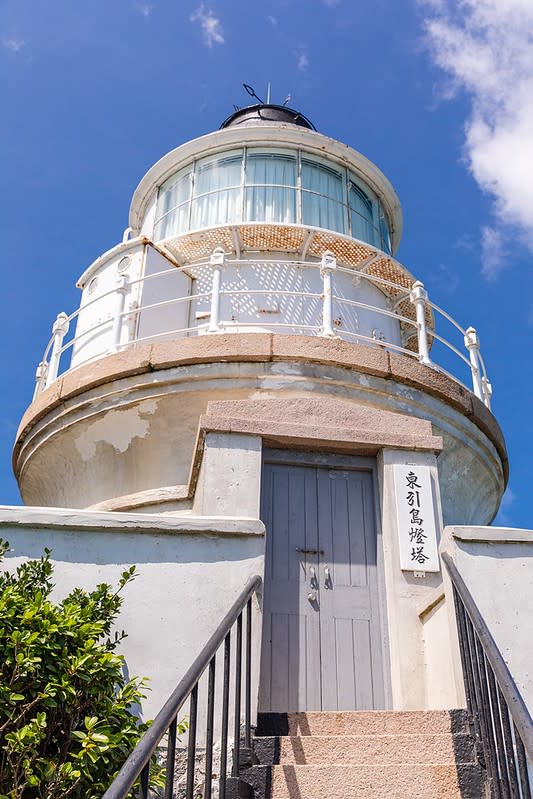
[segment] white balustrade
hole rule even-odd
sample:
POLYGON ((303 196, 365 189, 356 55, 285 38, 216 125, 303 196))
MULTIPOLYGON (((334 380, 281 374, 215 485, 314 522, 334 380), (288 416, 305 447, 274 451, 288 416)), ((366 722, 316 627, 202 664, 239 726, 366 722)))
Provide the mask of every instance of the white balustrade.
POLYGON ((35 375, 35 388, 33 398, 34 400, 41 390, 43 390, 46 385, 46 378, 48 370, 48 363, 44 360, 38 364, 35 375))
POLYGON ((66 313, 62 312, 58 314, 52 328, 52 351, 46 377, 45 386, 47 387, 57 378, 62 348, 63 340, 69 329, 69 318, 66 313))
POLYGON ((479 399, 484 400, 484 395, 483 384, 480 367, 479 351, 480 351, 479 339, 475 328, 469 327, 466 331, 464 337, 464 342, 469 354, 471 367, 473 387, 474 393, 479 399))
POLYGON ((485 375, 482 378, 482 387, 483 399, 484 403, 490 411, 491 408, 492 386, 490 382, 485 375))
POLYGON ((113 320, 111 336, 111 345, 109 351, 113 352, 117 351, 121 343, 121 338, 123 317, 125 306, 126 296, 129 290, 129 283, 127 275, 123 275, 118 279, 117 283, 115 301, 115 307, 113 315, 113 320))
POLYGON ((332 274, 337 268, 336 257, 329 251, 323 254, 321 263, 320 272, 323 282, 323 298, 322 329, 320 335, 324 337, 335 338, 337 336, 333 328, 333 302, 332 279, 332 274))
MULTIPOLYGON (((423 284, 417 280, 410 291, 383 278, 338 265, 332 252, 324 252, 321 261, 289 261, 262 259, 243 261, 227 259, 222 248, 217 247, 207 262, 187 267, 175 267, 130 280, 122 274, 115 287, 87 302, 69 318, 65 313, 59 314, 53 325, 52 336, 36 372, 35 397, 58 377, 61 355, 69 348, 73 350, 98 332, 108 329, 106 342, 102 341, 102 351, 94 353, 85 361, 77 361, 73 368, 138 342, 154 341, 161 337, 198 335, 200 329, 211 334, 221 333, 232 325, 231 321, 221 319, 221 295, 249 298, 249 306, 257 307, 257 296, 279 297, 289 311, 287 316, 279 321, 261 321, 260 327, 275 332, 295 332, 357 342, 416 358, 428 367, 457 379, 430 358, 430 341, 436 347, 443 346, 470 370, 474 394, 490 408, 492 390, 480 352, 478 335, 474 328, 463 329, 452 317, 429 300, 423 284), (183 293, 155 302, 134 301, 135 320, 144 312, 178 303, 188 304, 191 309, 199 299, 210 301, 209 324, 198 324, 200 318, 154 334, 142 335, 134 324, 125 324, 127 294, 135 286, 135 297, 141 297, 144 283, 179 272, 203 269, 210 266, 212 278, 211 291, 183 293), (222 291, 222 270, 226 264, 270 268, 302 268, 320 271, 322 294, 317 293, 316 281, 309 280, 307 291, 288 286, 270 287, 268 280, 257 289, 251 287, 222 291), (464 339, 466 354, 432 328, 428 331, 428 311, 451 325, 464 339), (93 310, 94 324, 88 327, 84 324, 65 345, 64 341, 71 321, 91 307, 95 310, 100 302, 104 302, 102 315, 93 310), (360 294, 361 281, 367 281, 386 292, 400 298, 396 304, 375 305, 371 294, 360 294), (300 299, 309 310, 320 298, 322 302, 322 325, 302 323, 300 299), (335 301, 348 309, 341 329, 335 329, 333 306, 335 301), (397 340, 380 332, 384 322, 395 320, 398 332, 397 340), (401 313, 401 302, 408 297, 414 307, 414 319, 401 313), (353 296, 343 294, 342 281, 347 272, 350 276, 353 296), (416 326, 418 353, 410 349, 409 338, 416 326), (360 314, 371 314, 368 330, 360 329, 360 314), (108 305, 110 298, 113 302, 110 329, 108 305), (374 327, 373 314, 383 321, 374 327), (339 296, 335 296, 333 289, 334 280, 339 296), (403 328, 404 339, 399 338, 403 328)), ((243 331, 257 326, 251 317, 233 324, 233 329, 243 331)))
POLYGON ((429 350, 426 320, 426 303, 428 299, 428 295, 422 282, 416 281, 413 285, 410 294, 410 301, 414 304, 415 308, 417 329, 419 361, 428 366, 432 366, 432 362, 429 356, 429 350))
POLYGON ((220 296, 222 272, 222 268, 225 262, 225 255, 222 247, 217 247, 213 252, 210 258, 210 265, 212 269, 212 286, 211 297, 210 320, 207 333, 218 333, 221 331, 220 322, 220 296))

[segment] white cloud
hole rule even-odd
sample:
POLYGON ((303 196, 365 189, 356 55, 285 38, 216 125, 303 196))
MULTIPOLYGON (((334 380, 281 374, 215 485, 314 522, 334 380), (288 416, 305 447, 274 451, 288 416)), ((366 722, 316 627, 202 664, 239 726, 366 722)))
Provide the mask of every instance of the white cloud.
POLYGON ((306 52, 303 50, 297 54, 297 68, 299 72, 304 72, 308 69, 309 65, 309 59, 306 52))
POLYGON ((493 522, 493 525, 497 526, 512 527, 512 508, 516 500, 516 496, 508 485, 501 500, 499 511, 493 522))
POLYGON ((151 13, 153 9, 153 5, 148 2, 143 3, 136 3, 136 7, 138 11, 142 16, 146 18, 150 17, 151 13))
POLYGON ((489 281, 493 281, 505 266, 506 258, 505 232, 501 228, 484 226, 481 231, 481 248, 482 272, 489 281))
POLYGON ((533 132, 533 2, 527 0, 421 0, 430 13, 425 25, 431 53, 436 64, 446 72, 452 81, 453 94, 462 89, 470 96, 470 113, 465 125, 464 153, 468 167, 481 189, 492 197, 496 224, 482 230, 482 244, 485 257, 483 273, 491 279, 504 267, 504 242, 512 228, 533 251, 533 159, 532 154, 533 132))
POLYGON ((17 38, 10 38, 2 40, 2 44, 3 48, 10 51, 10 52, 17 53, 22 50, 26 43, 25 41, 17 38))
POLYGON ((266 18, 267 20, 273 28, 277 28, 278 24, 278 20, 274 15, 268 14, 266 18))
POLYGON ((460 281, 456 271, 446 263, 440 263, 434 271, 432 277, 432 284, 439 289, 440 292, 446 292, 449 294, 453 294, 459 286, 460 281))
POLYGON ((203 35, 204 40, 207 46, 211 47, 215 44, 224 44, 225 41, 220 21, 220 19, 215 16, 211 10, 206 10, 203 2, 190 17, 190 22, 199 22, 203 35))

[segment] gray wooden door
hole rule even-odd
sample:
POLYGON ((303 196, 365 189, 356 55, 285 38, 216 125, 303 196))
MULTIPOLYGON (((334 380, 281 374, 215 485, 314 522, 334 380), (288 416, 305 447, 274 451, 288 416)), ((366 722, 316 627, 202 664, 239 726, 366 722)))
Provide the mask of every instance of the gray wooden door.
POLYGON ((368 471, 270 463, 264 463, 262 490, 262 518, 267 528, 261 671, 259 707, 261 711, 348 710, 378 709, 385 706, 377 572, 377 542, 372 477, 368 471))

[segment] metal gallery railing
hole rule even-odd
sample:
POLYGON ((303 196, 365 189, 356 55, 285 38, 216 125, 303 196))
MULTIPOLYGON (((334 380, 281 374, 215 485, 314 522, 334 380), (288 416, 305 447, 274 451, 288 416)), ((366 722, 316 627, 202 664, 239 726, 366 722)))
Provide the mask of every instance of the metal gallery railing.
POLYGON ((429 299, 423 284, 419 281, 407 287, 368 272, 342 266, 331 253, 325 253, 320 262, 259 259, 244 261, 228 259, 221 248, 217 248, 208 261, 183 267, 174 267, 133 279, 121 274, 115 287, 86 302, 72 314, 60 313, 53 324, 52 334, 36 372, 35 396, 54 382, 59 375, 98 358, 140 344, 153 342, 163 338, 252 330, 296 333, 334 338, 380 347, 413 358, 465 385, 456 375, 434 360, 430 346, 442 345, 444 353, 458 359, 470 375, 471 383, 468 388, 490 408, 492 389, 481 353, 478 335, 473 326, 465 329, 445 311, 429 299), (225 267, 252 265, 267 270, 281 265, 320 270, 321 291, 302 291, 272 287, 257 289, 249 288, 232 288, 224 283, 225 267), (234 303, 256 301, 262 297, 281 302, 307 303, 318 311, 319 320, 316 324, 306 323, 303 318, 289 318, 277 322, 266 319, 267 314, 263 313, 260 322, 221 318, 221 300, 231 298, 234 303), (166 297, 158 302, 138 303, 126 308, 127 297, 135 288, 142 289, 152 281, 185 273, 193 283, 202 270, 211 276, 205 291, 166 297), (376 329, 364 332, 344 326, 335 316, 342 307, 354 312, 365 311, 382 318, 394 319, 406 332, 400 344, 389 339, 376 329), (348 275, 355 280, 366 281, 394 299, 381 307, 359 299, 354 287, 353 299, 336 293, 336 275, 348 275), (176 316, 184 305, 189 311, 181 316, 189 322, 145 335, 139 329, 139 321, 145 313, 175 308, 176 316), (74 336, 67 340, 67 335, 74 320, 93 311, 104 300, 111 301, 112 309, 86 329, 76 330, 74 336), (79 357, 79 351, 92 337, 102 335, 101 349, 84 359, 79 357), (192 322, 192 308, 200 301, 210 307, 192 322), (416 351, 402 344, 409 338, 416 340, 416 351), (445 336, 438 331, 445 323, 451 331, 445 336), (412 309, 412 319, 405 313, 406 302, 412 309), (65 368, 64 363, 70 351, 72 363, 65 368), (428 325, 428 320, 436 320, 434 325, 428 325))
POLYGON ((510 672, 473 598, 452 559, 448 553, 443 553, 442 558, 448 571, 452 583, 469 722, 476 745, 478 760, 486 770, 492 799, 531 799, 531 790, 529 770, 533 764, 533 720, 510 672))
POLYGON ((155 755, 157 760, 161 740, 167 736, 166 757, 162 765, 164 776, 164 799, 172 799, 175 792, 174 784, 176 771, 177 735, 180 715, 189 699, 188 740, 185 758, 185 799, 195 799, 198 790, 195 780, 199 718, 199 682, 207 670, 207 703, 205 725, 205 757, 202 796, 211 798, 214 778, 214 752, 219 752, 220 760, 218 766, 218 799, 238 795, 240 765, 242 760, 241 743, 246 750, 251 750, 252 705, 252 598, 261 589, 262 578, 257 575, 250 579, 194 662, 183 677, 134 750, 129 756, 102 799, 125 799, 138 783, 137 799, 148 799, 150 792, 150 772, 155 755), (220 703, 220 718, 219 737, 215 733, 216 681, 217 654, 223 649, 222 693, 220 703), (230 741, 230 683, 233 676, 233 753, 232 764, 227 763, 230 741), (244 670, 243 665, 243 616, 246 608, 246 627, 244 633, 244 670), (242 706, 243 681, 244 685, 244 714, 242 706), (232 667, 232 648, 234 654, 232 667))

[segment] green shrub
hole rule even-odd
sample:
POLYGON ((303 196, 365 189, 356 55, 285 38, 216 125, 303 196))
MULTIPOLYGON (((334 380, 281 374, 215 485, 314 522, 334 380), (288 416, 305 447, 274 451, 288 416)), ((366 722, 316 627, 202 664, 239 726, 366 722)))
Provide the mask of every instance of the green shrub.
MULTIPOLYGON (((123 673, 124 659, 114 651, 126 633, 110 633, 122 603, 120 591, 135 575, 135 566, 122 573, 117 591, 102 583, 90 592, 76 588, 60 603, 51 600, 53 570, 48 549, 40 559, 26 562, 13 574, 0 571, 0 799, 99 799, 148 726, 138 720, 134 710, 143 697, 144 680, 125 680, 123 673)), ((0 563, 9 547, 0 539, 0 563)))

